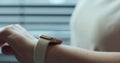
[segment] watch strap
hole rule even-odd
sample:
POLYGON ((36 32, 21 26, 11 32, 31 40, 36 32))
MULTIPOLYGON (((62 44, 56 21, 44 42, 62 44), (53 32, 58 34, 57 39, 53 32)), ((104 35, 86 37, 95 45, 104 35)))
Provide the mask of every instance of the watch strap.
POLYGON ((34 55, 33 58, 35 63, 45 63, 44 60, 45 62, 44 58, 45 60, 45 55, 47 47, 49 43, 49 41, 41 38, 40 37, 38 43, 37 43, 34 51, 34 55))
POLYGON ((45 60, 46 50, 49 44, 58 44, 62 43, 62 41, 58 39, 52 37, 48 37, 48 36, 43 35, 41 36, 40 37, 37 44, 36 45, 35 49, 34 50, 33 59, 35 63, 45 63, 45 60))

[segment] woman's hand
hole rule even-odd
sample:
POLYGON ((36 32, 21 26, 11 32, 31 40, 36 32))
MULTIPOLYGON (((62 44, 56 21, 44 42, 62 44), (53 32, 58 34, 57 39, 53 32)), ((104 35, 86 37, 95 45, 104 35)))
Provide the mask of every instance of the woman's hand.
POLYGON ((2 48, 2 52, 5 54, 11 54, 15 55, 15 56, 18 60, 20 63, 34 63, 33 60, 33 55, 34 47, 37 42, 37 39, 22 27, 20 25, 16 24, 15 25, 11 25, 4 27, 0 29, 0 45, 2 48), (6 43, 9 45, 4 44, 6 43))

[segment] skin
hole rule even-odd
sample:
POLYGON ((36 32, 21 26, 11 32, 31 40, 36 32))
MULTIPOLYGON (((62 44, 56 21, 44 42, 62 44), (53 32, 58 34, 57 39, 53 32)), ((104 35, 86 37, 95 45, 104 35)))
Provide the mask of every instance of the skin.
POLYGON ((33 60, 33 54, 34 46, 37 41, 37 40, 34 36, 29 33, 23 28, 19 25, 11 25, 7 26, 3 28, 1 28, 0 32, 0 36, 1 44, 0 44, 3 50, 2 49, 3 53, 8 54, 14 54, 20 63, 34 63, 33 60), (4 43, 6 43, 10 45, 4 45, 4 43))
MULTIPOLYGON (((45 63, 120 63, 120 53, 118 52, 99 52, 91 51, 79 48, 71 47, 72 46, 60 45, 51 45, 49 46, 48 46, 46 54, 45 63)), ((2 48, 3 53, 6 54, 11 54, 15 55, 19 62, 22 63, 34 63, 33 56, 33 52, 36 44, 38 40, 32 35, 28 32, 22 27, 20 25, 14 24, 16 25, 11 25, 4 27, 0 29, 0 45, 2 48), (7 43, 8 45, 4 44, 7 43)))

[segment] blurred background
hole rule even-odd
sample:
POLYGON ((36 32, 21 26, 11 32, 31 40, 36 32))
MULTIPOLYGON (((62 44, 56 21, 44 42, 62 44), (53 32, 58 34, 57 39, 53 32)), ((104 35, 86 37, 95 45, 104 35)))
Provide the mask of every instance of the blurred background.
MULTIPOLYGON (((64 44, 69 45, 70 45, 70 32, 69 23, 71 15, 74 10, 74 8, 77 2, 77 0, 0 0, 0 27, 11 24, 19 24, 24 27, 28 30, 29 30, 37 39, 38 35, 43 34, 50 36, 56 37, 59 38, 63 40, 64 44)), ((12 56, 7 56, 3 55, 0 51, 0 63, 17 63, 16 59, 12 56)))

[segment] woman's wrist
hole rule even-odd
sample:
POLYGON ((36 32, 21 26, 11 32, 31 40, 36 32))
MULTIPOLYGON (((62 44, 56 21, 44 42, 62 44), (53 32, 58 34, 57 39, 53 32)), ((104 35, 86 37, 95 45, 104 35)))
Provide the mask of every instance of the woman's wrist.
POLYGON ((49 45, 47 48, 45 58, 45 63, 55 63, 57 61, 54 59, 59 57, 55 57, 54 54, 56 53, 59 46, 60 45, 49 45))
POLYGON ((61 44, 63 42, 61 40, 51 37, 43 35, 41 36, 40 37, 37 44, 36 45, 36 46, 34 50, 33 58, 35 63, 45 63, 46 54, 47 52, 46 53, 47 49, 52 48, 50 47, 58 44, 61 44))

